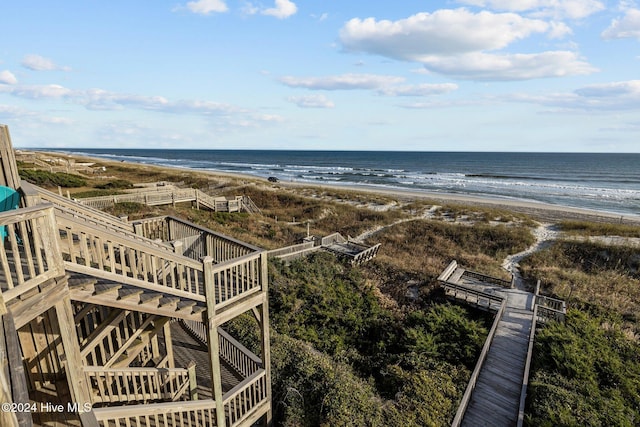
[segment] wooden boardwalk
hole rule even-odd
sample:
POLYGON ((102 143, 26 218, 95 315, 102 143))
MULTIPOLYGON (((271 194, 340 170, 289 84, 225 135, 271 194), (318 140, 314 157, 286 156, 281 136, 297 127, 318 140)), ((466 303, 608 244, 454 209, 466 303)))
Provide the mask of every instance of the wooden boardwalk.
POLYGON ((533 323, 533 312, 524 303, 530 303, 530 298, 519 291, 498 291, 507 294, 507 306, 500 321, 488 354, 480 374, 472 397, 463 419, 462 426, 517 426, 519 405, 523 378, 528 348, 530 331, 533 323))
POLYGON ((462 403, 463 413, 461 422, 457 424, 458 416, 453 425, 472 426, 517 426, 521 395, 531 331, 534 322, 533 313, 535 298, 532 293, 512 288, 512 283, 465 270, 452 263, 439 278, 447 295, 492 311, 496 310, 500 316, 485 359, 481 366, 469 400, 462 403), (506 301, 503 313, 499 310, 493 299, 506 301))

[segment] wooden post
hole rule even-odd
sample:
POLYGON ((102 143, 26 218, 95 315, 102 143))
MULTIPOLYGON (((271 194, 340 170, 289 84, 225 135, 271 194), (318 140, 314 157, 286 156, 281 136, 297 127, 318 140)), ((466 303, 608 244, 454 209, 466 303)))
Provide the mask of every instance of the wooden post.
POLYGON ((172 339, 171 328, 170 329, 171 322, 167 322, 163 327, 163 332, 165 343, 166 354, 168 362, 167 366, 170 368, 175 368, 175 363, 173 349, 172 339))
POLYGON ((141 223, 138 222, 133 224, 134 229, 134 233, 137 235, 142 236, 144 235, 143 227, 142 223, 141 223))
MULTIPOLYGON (((260 322, 261 330, 261 344, 263 367, 265 374, 267 389, 267 396, 268 402, 272 402, 271 378, 270 359, 270 341, 269 320, 268 297, 268 253, 264 250, 260 256, 261 269, 260 274, 261 289, 264 296, 263 302, 259 309, 261 316, 260 322)), ((269 427, 272 423, 272 410, 270 407, 265 416, 265 425, 269 427)))
POLYGON ((0 184, 17 190, 20 186, 20 178, 18 173, 17 166, 9 132, 7 125, 0 125, 0 166, 2 170, 0 174, 0 184))
POLYGON ((70 299, 68 294, 54 306, 58 322, 60 334, 64 350, 65 362, 65 368, 71 396, 72 403, 76 403, 80 413, 85 411, 85 404, 92 403, 91 393, 83 371, 82 362, 78 340, 76 333, 74 318, 70 299))
POLYGON ((213 259, 210 255, 203 258, 205 291, 207 307, 206 318, 208 344, 213 388, 213 392, 216 408, 217 427, 225 427, 226 421, 224 411, 221 372, 219 350, 219 339, 216 320, 215 295, 215 291, 213 271, 213 259))
MULTIPOLYGON (((9 312, 1 316, 7 355, 4 355, 8 361, 9 369, 9 375, 11 379, 11 392, 14 403, 28 404, 30 401, 22 355, 19 342, 18 336, 13 317, 9 312)), ((19 426, 31 426, 33 422, 30 411, 18 411, 16 414, 19 426)))
MULTIPOLYGON (((0 401, 3 403, 10 403, 14 402, 10 393, 9 375, 9 370, 5 344, 4 328, 0 327, 0 354, 0 364, 4 365, 0 372, 0 401)), ((18 427, 19 425, 15 412, 1 410, 0 413, 0 425, 10 427, 18 427)), ((3 319, 5 312, 0 317, 0 325, 4 323, 3 319)))
POLYGON ((191 361, 187 367, 189 379, 189 391, 191 400, 198 400, 197 386, 196 365, 195 361, 191 361))

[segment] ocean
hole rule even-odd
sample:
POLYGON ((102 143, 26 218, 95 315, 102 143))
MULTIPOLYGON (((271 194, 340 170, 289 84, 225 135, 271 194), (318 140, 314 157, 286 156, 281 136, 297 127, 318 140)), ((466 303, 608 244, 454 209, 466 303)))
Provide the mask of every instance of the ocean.
POLYGON ((515 200, 537 201, 564 206, 591 209, 623 215, 640 215, 640 154, 590 153, 500 153, 478 152, 391 152, 247 150, 77 149, 60 151, 107 159, 201 170, 249 174, 258 177, 276 177, 280 180, 322 184, 357 186, 361 185, 376 186, 382 189, 405 189, 429 192, 485 196, 515 200))

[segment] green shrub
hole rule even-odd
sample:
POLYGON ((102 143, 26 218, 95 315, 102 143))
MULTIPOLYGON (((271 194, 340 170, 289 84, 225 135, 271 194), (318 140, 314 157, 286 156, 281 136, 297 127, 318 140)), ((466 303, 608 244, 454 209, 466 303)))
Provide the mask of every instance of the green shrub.
POLYGON ((85 178, 75 175, 60 172, 54 173, 41 170, 21 169, 19 172, 20 177, 35 185, 50 187, 60 186, 65 188, 80 187, 86 186, 87 182, 85 178))
POLYGON ((640 419, 640 346, 624 336, 619 326, 619 319, 609 317, 594 317, 586 313, 575 310, 569 310, 565 324, 552 323, 539 330, 536 336, 531 378, 528 394, 527 424, 531 426, 635 426, 640 419))
POLYGON ((127 180, 122 179, 118 179, 110 182, 95 185, 94 187, 98 189, 110 190, 117 189, 129 189, 134 187, 133 183, 127 180))

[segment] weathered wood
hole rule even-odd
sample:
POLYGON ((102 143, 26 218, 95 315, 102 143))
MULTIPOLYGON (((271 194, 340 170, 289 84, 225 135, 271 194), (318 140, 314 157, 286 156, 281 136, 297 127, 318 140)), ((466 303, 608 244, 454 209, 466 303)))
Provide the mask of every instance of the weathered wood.
POLYGON ((62 298, 66 294, 67 290, 64 286, 58 286, 55 281, 51 278, 51 284, 47 286, 39 293, 29 298, 14 302, 11 306, 11 311, 13 314, 16 328, 19 329, 31 321, 35 317, 42 314, 54 306, 58 300, 62 298))
MULTIPOLYGON (((29 404, 29 397, 27 383, 17 331, 11 313, 7 313, 2 316, 4 339, 6 343, 6 357, 8 361, 12 400, 15 403, 29 404)), ((16 416, 19 426, 31 426, 33 423, 31 413, 27 412, 17 412, 16 416)))
POLYGON ((18 190, 20 187, 20 179, 15 158, 15 154, 13 149, 8 127, 5 125, 0 125, 0 161, 2 169, 2 173, 0 175, 0 185, 6 186, 18 190))
MULTIPOLYGON (((13 403, 13 399, 11 395, 10 373, 8 360, 7 356, 0 358, 1 369, 0 370, 0 402, 13 403)), ((10 427, 18 427, 19 425, 16 413, 9 411, 0 411, 0 425, 10 427)), ((6 354, 7 350, 5 337, 4 326, 0 327, 0 354, 6 354)), ((5 313, 0 314, 0 324, 4 325, 4 317, 5 313)))
POLYGON ((91 393, 85 377, 82 371, 82 361, 78 341, 76 334, 74 318, 71 305, 71 301, 67 295, 55 305, 55 309, 66 359, 65 364, 67 378, 72 397, 72 401, 78 404, 79 412, 85 412, 84 405, 91 402, 91 393))
POLYGON ((219 356, 220 349, 217 329, 218 327, 216 316, 216 301, 215 297, 216 291, 214 284, 213 265, 213 258, 209 256, 203 259, 205 292, 207 297, 207 313, 206 318, 208 345, 212 378, 214 401, 215 399, 217 427, 226 427, 226 420, 224 414, 224 410, 220 363, 219 356))

